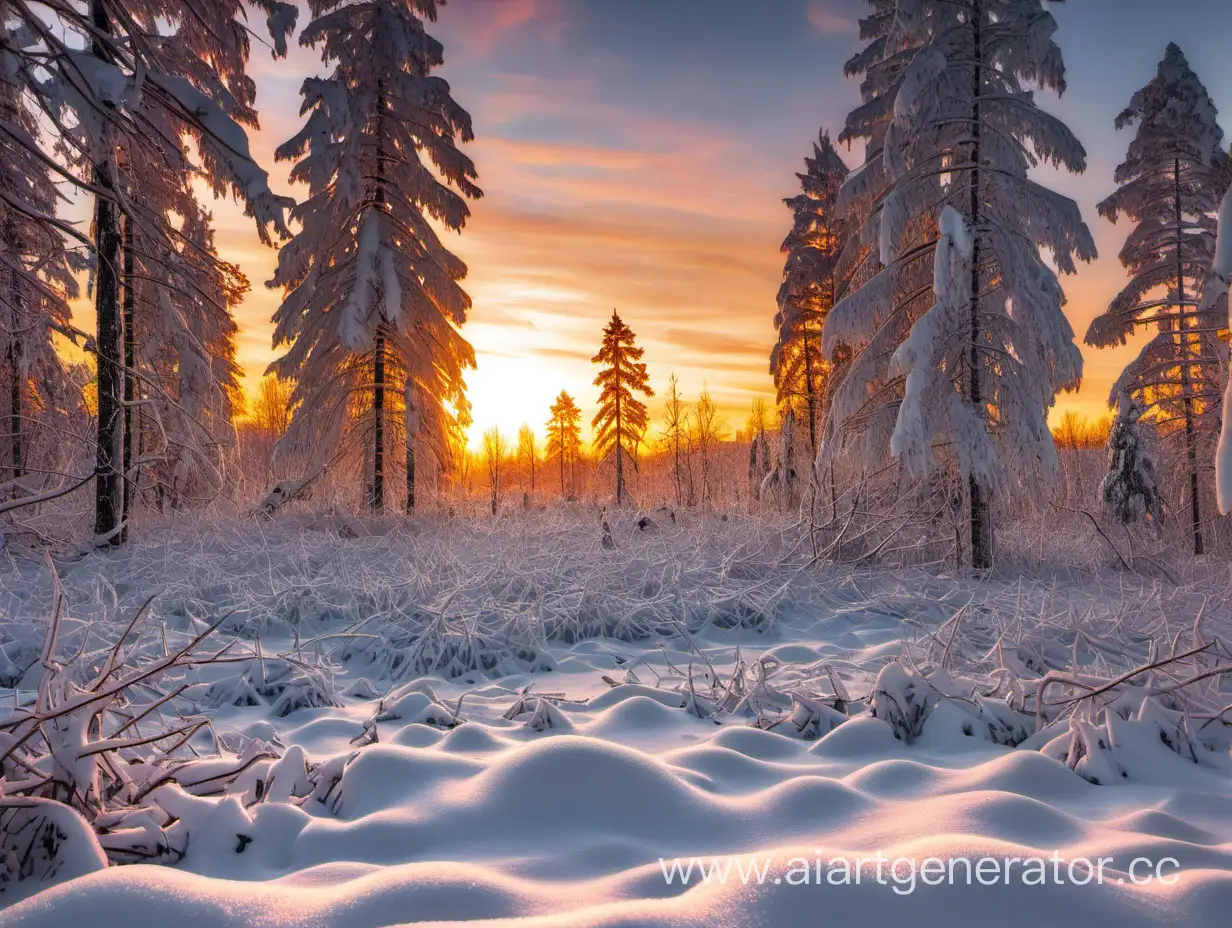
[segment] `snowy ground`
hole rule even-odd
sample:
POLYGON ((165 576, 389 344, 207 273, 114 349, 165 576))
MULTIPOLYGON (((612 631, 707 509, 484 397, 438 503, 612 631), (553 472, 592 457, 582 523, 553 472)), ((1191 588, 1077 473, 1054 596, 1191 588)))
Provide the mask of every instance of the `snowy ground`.
MULTIPOLYGON (((111 866, 58 885, 9 884, 0 896, 0 925, 378 926, 432 922, 542 926, 793 926, 810 924, 1220 926, 1232 908, 1232 794, 1227 756, 1183 757, 1142 710, 1128 722, 1061 719, 1017 748, 994 742, 1031 735, 1013 701, 974 695, 969 682, 1054 669, 1110 677, 1159 656, 1149 643, 1214 638, 1229 625, 1226 605, 1198 586, 1171 591, 1137 578, 985 581, 860 569, 808 569, 794 530, 735 520, 638 532, 630 518, 613 522, 614 550, 591 521, 529 517, 498 528, 434 524, 412 532, 323 519, 271 525, 202 526, 190 535, 156 536, 119 553, 57 566, 71 620, 63 647, 87 651, 152 594, 141 647, 161 650, 162 628, 176 641, 230 612, 217 634, 269 662, 197 666, 185 672, 181 712, 208 712, 229 758, 271 751, 219 796, 182 780, 153 794, 174 816, 187 852, 176 865, 111 866), (917 738, 898 739, 889 723, 868 713, 881 667, 907 651, 902 679, 935 692, 917 738), (665 879, 664 867, 694 859, 731 868, 727 879, 665 879), (1084 759, 1056 744, 1088 730, 1097 733, 1084 759), (930 886, 919 868, 935 856, 947 876, 930 886), (864 858, 859 886, 839 861, 864 858), (1102 863, 1102 881, 1091 878, 1080 858, 1102 863), (295 662, 283 679, 279 654, 295 662)), ((13 557, 0 570, 0 667, 6 705, 29 696, 28 664, 52 598, 47 564, 13 557)))

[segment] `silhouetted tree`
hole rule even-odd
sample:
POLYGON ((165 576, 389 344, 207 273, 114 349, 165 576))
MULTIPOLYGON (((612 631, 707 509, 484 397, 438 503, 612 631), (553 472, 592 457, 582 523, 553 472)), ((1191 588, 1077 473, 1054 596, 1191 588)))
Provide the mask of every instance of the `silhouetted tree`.
POLYGON ((591 361, 602 366, 593 383, 602 388, 598 411, 593 420, 596 455, 601 459, 610 453, 615 457, 616 505, 623 503, 625 493, 624 460, 626 456, 636 463, 636 449, 647 428, 647 408, 635 395, 653 396, 653 390, 649 387, 646 366, 641 360, 645 350, 635 346, 635 335, 614 310, 609 324, 605 327, 602 348, 591 361))

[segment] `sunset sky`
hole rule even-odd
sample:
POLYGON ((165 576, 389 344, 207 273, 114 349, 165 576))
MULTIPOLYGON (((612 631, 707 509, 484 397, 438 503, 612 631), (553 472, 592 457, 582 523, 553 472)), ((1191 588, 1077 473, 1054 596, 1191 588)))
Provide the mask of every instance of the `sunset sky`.
MULTIPOLYGON (((657 393, 674 371, 690 398, 707 382, 734 428, 743 425, 752 399, 773 392, 767 367, 789 210, 780 201, 798 191, 795 174, 822 126, 836 135, 858 97, 858 82, 844 79, 841 65, 859 46, 855 21, 868 7, 857 0, 451 0, 431 31, 446 47, 446 76, 459 102, 472 113, 477 140, 468 147, 485 193, 463 235, 447 241, 471 267, 466 287, 476 304, 464 333, 477 349, 478 369, 468 376, 477 434, 493 423, 512 434, 524 419, 541 431, 551 400, 563 387, 577 398, 589 422, 597 392, 591 362, 604 322, 615 307, 639 336, 657 393)), ((1168 41, 1177 41, 1225 114, 1232 114, 1232 10, 1226 0, 1085 0, 1053 6, 1071 85, 1063 99, 1040 94, 1042 105, 1064 118, 1088 148, 1089 166, 1084 178, 1040 172, 1047 183, 1078 199, 1100 247, 1101 260, 1063 283, 1070 298, 1068 312, 1079 337, 1125 280, 1116 255, 1128 229, 1099 219, 1094 204, 1112 190, 1112 169, 1122 159, 1130 135, 1116 132, 1112 122, 1136 89, 1152 78, 1168 41)), ((270 317, 280 296, 264 287, 276 261, 234 204, 216 204, 221 254, 245 268, 254 290, 236 311, 241 329, 239 355, 251 387, 272 357, 270 317)), ((315 52, 296 48, 288 60, 272 61, 264 48, 253 49, 262 125, 252 144, 277 190, 296 195, 272 150, 298 128, 300 81, 322 67, 315 52)), ((1100 414, 1110 385, 1131 351, 1087 351, 1083 392, 1062 398, 1060 406, 1100 414)), ((860 151, 843 154, 855 166, 860 151)))

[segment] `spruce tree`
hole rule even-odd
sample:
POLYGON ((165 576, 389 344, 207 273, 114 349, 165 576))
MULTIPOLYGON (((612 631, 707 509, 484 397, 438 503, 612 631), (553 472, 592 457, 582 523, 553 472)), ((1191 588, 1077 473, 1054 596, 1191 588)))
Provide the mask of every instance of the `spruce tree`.
POLYGON ((847 340, 853 320, 885 320, 862 328, 875 333, 862 348, 866 354, 895 315, 905 288, 917 296, 927 289, 903 287, 903 271, 933 256, 933 305, 916 318, 897 350, 890 339, 877 342, 876 353, 890 352, 889 376, 904 378, 890 449, 913 472, 924 473, 936 466, 938 446, 967 484, 973 566, 984 569, 993 562, 992 493, 1007 472, 1039 494, 1055 475, 1058 462, 1045 416, 1058 391, 1078 387, 1083 363, 1062 308, 1065 297, 1043 251, 1061 273, 1074 273, 1077 260, 1093 260, 1097 250, 1076 204, 1029 179, 1029 170, 1042 161, 1078 172, 1085 169, 1085 150, 1064 124, 1035 106, 1030 86, 1063 91, 1066 83, 1060 51, 1052 38, 1057 25, 1040 0, 898 0, 890 36, 911 54, 898 60, 889 121, 884 127, 879 164, 887 185, 876 221, 878 258, 884 269, 837 305, 829 317, 837 322, 826 343, 847 340), (943 269, 947 275, 966 264, 967 279, 935 279, 943 269))
POLYGON ((467 267, 447 250, 433 225, 460 232, 470 214, 466 199, 481 197, 474 166, 457 144, 473 139, 470 116, 453 100, 448 83, 430 73, 444 62, 442 46, 425 31, 423 17, 433 21, 445 0, 314 0, 310 7, 316 18, 301 32, 300 45, 318 48, 333 70, 327 77, 306 79, 301 90, 308 118, 302 130, 275 152, 278 160, 295 160, 291 178, 307 185, 310 196, 291 213, 303 229, 280 251, 278 269, 269 286, 284 288, 284 299, 275 316, 275 345, 288 349, 269 369, 296 382, 293 422, 279 450, 314 457, 361 446, 367 465, 365 501, 372 510, 383 509, 395 398, 415 408, 403 421, 416 429, 407 439, 407 507, 414 505, 414 445, 426 444, 443 466, 468 417, 463 372, 474 365, 473 349, 459 332, 472 302, 459 284, 467 267))
POLYGON ((1136 93, 1116 121, 1117 129, 1138 126, 1126 159, 1115 171, 1118 190, 1098 205, 1101 215, 1115 223, 1123 215, 1135 224, 1119 257, 1131 276, 1129 283, 1087 330, 1085 343, 1097 347, 1124 345, 1139 326, 1153 327, 1157 333, 1131 362, 1113 387, 1110 404, 1127 392, 1157 424, 1162 436, 1176 440, 1183 454, 1193 550, 1200 555, 1204 548, 1201 512, 1203 474, 1211 460, 1220 422, 1222 348, 1215 336, 1221 322, 1201 305, 1201 288, 1214 259, 1216 224, 1214 214, 1227 183, 1227 157, 1214 103, 1177 45, 1170 44, 1153 80, 1136 93))
POLYGON ((920 48, 920 37, 907 30, 894 28, 897 0, 867 0, 872 10, 859 24, 865 47, 845 64, 846 77, 861 76, 861 104, 849 113, 839 143, 865 142, 862 166, 850 173, 839 194, 838 206, 846 218, 847 238, 836 265, 838 302, 825 317, 822 352, 833 369, 820 451, 815 472, 831 468, 834 456, 842 452, 854 455, 861 465, 877 467, 890 455, 890 442, 903 392, 903 377, 890 371, 890 359, 915 322, 929 306, 932 265, 929 247, 936 216, 922 210, 910 235, 905 235, 887 275, 878 246, 882 203, 894 183, 885 161, 885 138, 894 114, 894 102, 905 71, 920 48), (883 289, 876 299, 865 301, 852 297, 872 282, 883 289))
POLYGON ((623 503, 626 490, 624 468, 625 458, 636 463, 636 450, 647 428, 647 408, 637 397, 637 393, 649 397, 655 395, 649 386, 646 366, 641 360, 645 350, 635 345, 635 335, 614 310, 611 319, 605 328, 602 347, 591 362, 602 366, 593 383, 601 388, 599 408, 592 422, 595 432, 594 446, 596 455, 601 459, 611 454, 615 464, 615 495, 617 506, 623 503))
MULTIPOLYGON (((8 20, 17 22, 4 49, 4 69, 39 113, 39 120, 55 138, 49 147, 32 132, 9 132, 9 138, 78 189, 95 195, 93 228, 88 236, 20 197, 10 203, 50 231, 87 245, 93 263, 92 284, 97 324, 88 346, 94 353, 97 376, 96 459, 92 479, 95 491, 95 536, 103 544, 121 540, 125 361, 137 348, 132 338, 125 344, 120 290, 127 262, 123 254, 123 222, 139 213, 123 176, 119 154, 140 150, 186 178, 195 165, 217 195, 228 191, 243 200, 267 242, 271 225, 279 235, 288 234, 284 221, 285 200, 270 193, 264 172, 251 159, 243 125, 255 125, 255 86, 244 73, 250 48, 242 0, 89 0, 80 4, 57 4, 54 29, 40 5, 4 4, 8 20), (191 163, 184 153, 187 138, 194 154, 191 163)), ((295 6, 278 0, 258 0, 279 48, 295 22, 295 6)), ((150 223, 149 235, 164 241, 173 238, 174 222, 150 223)))
POLYGON ((828 134, 823 132, 806 161, 806 174, 797 174, 804 192, 784 201, 793 213, 793 227, 780 249, 787 255, 782 283, 778 292, 775 325, 779 333, 769 361, 780 409, 794 408, 807 423, 811 452, 817 454, 818 424, 831 367, 822 354, 821 333, 826 314, 834 304, 837 286, 837 264, 844 237, 844 224, 838 212, 838 193, 849 171, 836 152, 828 134))
POLYGON ((1126 392, 1117 397, 1117 413, 1108 437, 1108 470, 1099 488, 1100 497, 1118 522, 1125 525, 1149 519, 1157 526, 1163 520, 1163 501, 1156 484, 1154 466, 1148 455, 1141 432, 1141 419, 1145 409, 1126 392))
POLYGON ((567 392, 562 390, 550 410, 550 418, 547 423, 548 442, 547 449, 548 457, 556 457, 558 461, 561 495, 566 496, 566 474, 567 468, 571 474, 580 452, 581 442, 581 412, 573 399, 567 392))

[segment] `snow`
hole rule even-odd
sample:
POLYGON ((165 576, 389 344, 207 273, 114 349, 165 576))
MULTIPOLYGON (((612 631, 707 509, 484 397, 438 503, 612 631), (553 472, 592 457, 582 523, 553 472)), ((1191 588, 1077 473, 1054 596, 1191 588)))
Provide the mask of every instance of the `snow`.
MULTIPOLYGON (((829 924, 983 925, 994 910, 999 924, 1213 925, 1232 900, 1232 758, 1211 751, 1197 725, 1133 686, 1109 710, 1051 722, 1015 748, 1035 725, 981 675, 999 665, 1028 686, 1047 668, 1091 677, 1140 665, 1160 646, 1226 635, 1232 612, 1215 603, 1194 623, 1200 588, 1167 591, 1123 577, 1031 582, 833 567, 805 570, 788 521, 690 516, 653 534, 637 532, 632 516, 608 514, 617 547, 605 548, 591 513, 545 512, 484 524, 425 518, 413 527, 321 515, 242 523, 203 523, 135 539, 127 549, 60 565, 68 650, 116 625, 152 592, 147 645, 161 655, 161 625, 173 645, 214 615, 236 610, 222 630, 239 651, 259 640, 263 661, 187 669, 188 696, 241 757, 272 748, 220 796, 167 781, 149 797, 175 821, 163 829, 187 849, 179 863, 102 868, 98 854, 68 857, 61 878, 15 884, 22 899, 0 914, 6 927, 145 923, 215 926, 346 926, 471 922, 528 926, 805 925, 824 907, 829 924), (793 862, 875 856, 959 861, 957 886, 866 878, 858 885, 789 885, 793 862), (961 860, 1048 857, 1109 859, 1102 885, 966 884, 961 860), (666 880, 660 860, 770 861, 767 882, 666 880), (422 677, 400 635, 427 622, 440 646, 464 627, 476 651, 449 650, 453 664, 422 677), (280 662, 290 653, 318 673, 328 700, 283 712, 280 662), (1177 860, 1168 882, 1132 883, 1128 871, 1136 857, 1177 860), (202 692, 247 675, 257 699, 203 699, 202 692)), ((12 556, 0 570, 4 640, 46 615, 52 588, 45 562, 12 556)))

